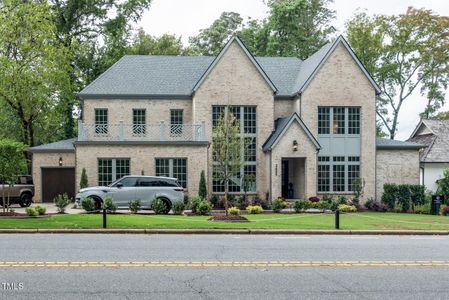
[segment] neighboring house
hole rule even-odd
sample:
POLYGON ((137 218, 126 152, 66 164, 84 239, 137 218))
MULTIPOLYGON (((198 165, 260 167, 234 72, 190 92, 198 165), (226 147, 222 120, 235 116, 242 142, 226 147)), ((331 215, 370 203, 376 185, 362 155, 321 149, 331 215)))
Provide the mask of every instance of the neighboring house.
POLYGON ((420 166, 421 170, 420 175, 420 182, 426 186, 426 188, 435 193, 437 189, 437 180, 441 178, 445 169, 449 168, 449 120, 432 120, 422 119, 419 123, 409 139, 409 141, 426 145, 426 148, 423 148, 420 153, 420 166))
POLYGON ((133 174, 176 176, 191 196, 197 194, 201 170, 206 170, 209 194, 224 192, 223 183, 215 180, 211 140, 213 127, 221 115, 231 113, 239 120, 245 161, 238 176, 233 179, 229 186, 231 193, 242 193, 242 177, 254 174, 256 179, 249 193, 258 197, 271 199, 280 196, 298 198, 329 194, 353 195, 354 180, 360 177, 365 181, 364 198, 380 197, 383 182, 419 183, 419 145, 397 141, 377 140, 377 147, 381 146, 381 152, 376 152, 376 115, 375 98, 380 90, 342 36, 303 61, 292 57, 254 57, 238 38, 232 38, 217 57, 193 56, 125 56, 79 93, 82 106, 82 114, 79 123, 77 140, 34 147, 33 172, 35 183, 42 185, 42 192, 36 196, 36 200, 50 200, 44 191, 52 188, 45 187, 47 167, 53 167, 53 171, 63 167, 75 167, 73 187, 78 189, 82 168, 86 169, 90 185, 106 185, 124 175, 133 174), (375 164, 378 155, 389 168, 375 164), (65 148, 73 144, 67 152, 60 152, 65 148), (402 168, 407 168, 407 173, 401 174, 402 168), (389 178, 390 173, 398 177, 389 178), (60 157, 63 162, 59 168, 60 157))

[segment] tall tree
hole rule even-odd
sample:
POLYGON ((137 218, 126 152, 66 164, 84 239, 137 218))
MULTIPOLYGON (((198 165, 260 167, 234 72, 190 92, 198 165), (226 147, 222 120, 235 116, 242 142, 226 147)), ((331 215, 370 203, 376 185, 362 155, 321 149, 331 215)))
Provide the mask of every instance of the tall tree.
POLYGON ((305 59, 318 50, 329 41, 330 36, 335 32, 335 28, 331 24, 335 17, 335 12, 328 7, 334 0, 269 0, 268 5, 270 9, 270 14, 267 20, 266 25, 268 29, 268 41, 266 51, 266 55, 275 56, 293 56, 305 59))
POLYGON ((232 12, 223 12, 219 18, 213 22, 211 26, 207 28, 200 30, 200 33, 196 36, 189 38, 190 45, 194 54, 207 55, 217 55, 223 47, 227 40, 238 31, 242 26, 242 22, 243 20, 239 13, 232 12))
POLYGON ((134 37, 127 51, 128 54, 151 55, 187 55, 190 53, 190 49, 184 47, 180 37, 174 36, 176 35, 165 34, 159 37, 155 37, 148 34, 141 28, 140 28, 137 33, 134 37))
POLYGON ((51 11, 49 5, 40 1, 32 1, 6 0, 0 3, 0 79, 0 103, 8 107, 1 108, 14 115, 20 123, 21 134, 17 138, 29 146, 36 145, 36 129, 44 129, 59 123, 55 109, 58 104, 59 96, 67 91, 69 84, 69 79, 67 75, 70 71, 68 60, 68 51, 55 37, 56 29, 51 18, 51 11), (55 122, 47 122, 49 118, 55 122))
POLYGON ((396 16, 378 15, 371 17, 363 13, 356 14, 347 24, 347 35, 350 43, 357 55, 380 86, 382 93, 377 101, 377 113, 392 140, 395 136, 398 128, 398 119, 402 108, 409 97, 420 89, 421 94, 427 97, 427 106, 423 116, 430 117, 444 102, 444 93, 449 80, 448 74, 449 68, 449 18, 437 15, 430 10, 416 9, 410 7, 405 14, 396 16))
POLYGON ((125 52, 130 32, 131 23, 139 20, 145 10, 150 6, 151 0, 48 0, 52 7, 57 29, 55 33, 58 38, 67 48, 71 49, 71 64, 72 68, 71 77, 71 90, 60 96, 62 100, 60 106, 66 117, 66 137, 71 137, 75 135, 75 131, 73 111, 74 107, 77 103, 75 93, 103 72, 122 56, 125 52))

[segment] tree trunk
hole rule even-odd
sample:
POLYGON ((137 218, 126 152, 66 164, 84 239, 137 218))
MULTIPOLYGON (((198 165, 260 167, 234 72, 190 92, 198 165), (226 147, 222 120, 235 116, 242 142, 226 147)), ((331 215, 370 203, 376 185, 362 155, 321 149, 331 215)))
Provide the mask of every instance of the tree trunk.
POLYGON ((6 206, 5 191, 5 185, 3 181, 2 184, 2 198, 3 212, 7 211, 6 210, 6 206))
POLYGON ((225 183, 225 193, 224 206, 226 217, 228 214, 228 190, 229 190, 228 186, 229 180, 226 180, 225 183))

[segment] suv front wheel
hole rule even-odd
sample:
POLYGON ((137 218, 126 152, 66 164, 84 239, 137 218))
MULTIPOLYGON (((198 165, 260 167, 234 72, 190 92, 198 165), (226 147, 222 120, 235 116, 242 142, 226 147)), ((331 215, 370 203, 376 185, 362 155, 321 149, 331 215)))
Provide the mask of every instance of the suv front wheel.
POLYGON ((23 193, 20 197, 19 204, 22 207, 28 207, 30 206, 32 202, 32 198, 31 194, 27 193, 23 193))

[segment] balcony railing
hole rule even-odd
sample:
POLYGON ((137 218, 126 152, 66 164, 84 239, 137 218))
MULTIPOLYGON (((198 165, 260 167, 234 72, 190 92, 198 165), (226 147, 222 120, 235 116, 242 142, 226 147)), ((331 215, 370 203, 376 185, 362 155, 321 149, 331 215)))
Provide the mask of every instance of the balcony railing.
POLYGON ((78 141, 155 141, 153 142, 161 141, 177 141, 181 142, 206 141, 205 136, 205 126, 204 122, 197 125, 178 125, 166 124, 162 122, 158 125, 146 125, 124 124, 122 121, 117 124, 87 124, 79 120, 78 127, 78 141))

